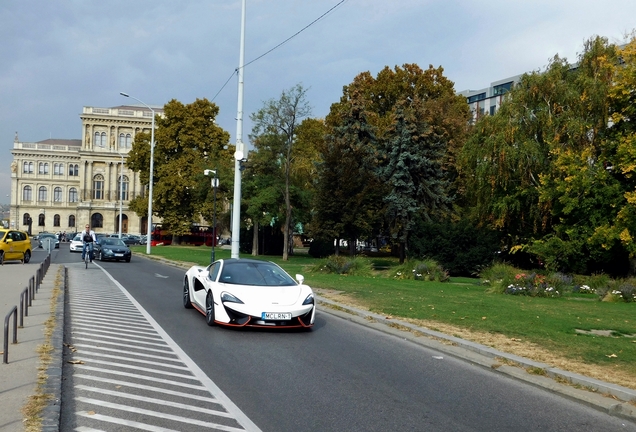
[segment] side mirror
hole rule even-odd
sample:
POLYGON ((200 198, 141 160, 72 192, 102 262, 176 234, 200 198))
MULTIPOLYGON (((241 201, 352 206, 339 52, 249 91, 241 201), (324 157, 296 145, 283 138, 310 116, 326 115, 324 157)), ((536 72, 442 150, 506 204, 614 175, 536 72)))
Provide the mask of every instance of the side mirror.
POLYGON ((5 243, 9 243, 13 242, 13 239, 9 238, 5 240, 5 243))
POLYGON ((304 276, 300 274, 296 274, 296 278, 299 284, 303 284, 304 282, 304 276))

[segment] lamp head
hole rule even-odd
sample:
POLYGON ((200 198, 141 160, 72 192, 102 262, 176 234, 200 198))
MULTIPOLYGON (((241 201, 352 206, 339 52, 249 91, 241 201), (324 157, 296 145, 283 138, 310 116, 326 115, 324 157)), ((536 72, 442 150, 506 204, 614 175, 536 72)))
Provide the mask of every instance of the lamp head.
POLYGON ((207 175, 216 174, 216 170, 215 170, 208 169, 204 170, 204 175, 209 176, 207 175))
POLYGON ((121 95, 125 97, 129 97, 130 96, 126 93, 122 92, 120 92, 120 96, 121 95))

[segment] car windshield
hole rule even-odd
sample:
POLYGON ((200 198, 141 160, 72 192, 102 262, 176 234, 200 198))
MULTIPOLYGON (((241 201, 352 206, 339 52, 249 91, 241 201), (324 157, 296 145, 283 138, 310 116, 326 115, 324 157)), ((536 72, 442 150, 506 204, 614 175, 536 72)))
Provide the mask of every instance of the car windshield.
POLYGON ((258 263, 252 262, 239 262, 226 262, 222 270, 219 282, 230 284, 236 284, 258 286, 293 286, 297 284, 288 274, 275 264, 267 262, 258 263))
POLYGON ((117 246, 125 246, 125 243, 121 240, 117 238, 100 238, 98 242, 102 245, 117 246))
POLYGON ((76 241, 81 242, 82 240, 80 235, 78 235, 74 237, 73 240, 74 241, 76 241))

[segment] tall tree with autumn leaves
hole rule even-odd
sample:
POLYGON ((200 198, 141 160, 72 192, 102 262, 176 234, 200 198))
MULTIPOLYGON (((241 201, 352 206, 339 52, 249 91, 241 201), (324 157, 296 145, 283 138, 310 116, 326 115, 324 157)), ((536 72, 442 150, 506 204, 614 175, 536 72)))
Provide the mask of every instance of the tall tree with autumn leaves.
POLYGON ((443 75, 443 68, 429 67, 426 71, 414 64, 406 64, 402 67, 385 68, 374 78, 367 72, 358 75, 351 84, 345 87, 339 103, 333 104, 326 120, 329 145, 322 149, 320 162, 323 172, 351 172, 354 167, 353 181, 319 181, 317 196, 330 194, 334 197, 342 196, 340 204, 335 205, 327 199, 316 203, 316 218, 338 223, 329 224, 323 232, 337 239, 344 237, 355 243, 361 234, 371 235, 371 223, 380 219, 391 239, 401 250, 401 262, 405 259, 405 252, 412 219, 416 214, 426 217, 440 214, 451 200, 448 180, 452 175, 452 163, 467 131, 469 112, 464 98, 456 95, 453 83, 443 75), (356 189, 356 195, 346 190, 361 181, 368 186, 356 189), (346 220, 357 221, 358 230, 346 229, 346 220), (338 219, 328 216, 336 206, 338 219))
MULTIPOLYGON (((205 99, 199 99, 187 105, 173 99, 164 106, 164 116, 156 119, 157 128, 155 136, 153 187, 153 213, 161 218, 164 226, 177 236, 189 233, 193 223, 200 223, 201 217, 212 221, 211 189, 209 179, 202 174, 205 169, 218 169, 223 185, 229 185, 232 155, 229 146, 229 134, 214 122, 219 110, 217 105, 205 99)), ((150 134, 142 133, 136 135, 127 162, 130 169, 140 172, 141 184, 149 184, 150 148, 150 134)), ((133 198, 129 207, 138 214, 143 215, 147 206, 147 196, 133 198)), ((217 198, 222 202, 224 187, 217 198)))
POLYGON ((619 262, 635 255, 636 249, 631 238, 636 229, 633 206, 629 201, 633 192, 631 148, 633 144, 632 101, 636 82, 634 78, 634 40, 621 49, 600 36, 586 42, 576 64, 572 65, 565 59, 555 57, 545 71, 527 74, 509 94, 497 113, 478 122, 474 133, 462 150, 458 165, 475 218, 507 234, 509 251, 524 250, 540 258, 550 269, 575 272, 610 271, 619 262))

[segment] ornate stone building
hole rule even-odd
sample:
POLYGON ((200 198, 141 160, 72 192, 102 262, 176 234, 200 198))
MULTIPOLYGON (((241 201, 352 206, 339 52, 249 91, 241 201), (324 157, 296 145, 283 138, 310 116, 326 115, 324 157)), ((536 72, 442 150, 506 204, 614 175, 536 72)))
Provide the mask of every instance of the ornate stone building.
MULTIPOLYGON (((147 187, 139 182, 139 173, 130 171, 126 166, 125 161, 137 133, 150 132, 152 125, 152 113, 147 107, 133 106, 120 106, 112 108, 84 107, 80 117, 82 121, 82 139, 49 139, 34 143, 19 142, 17 132, 12 152, 13 156, 11 167, 11 203, 10 226, 35 234, 41 232, 78 231, 88 222, 96 232, 114 233, 119 231, 120 208, 122 232, 140 234, 147 233, 147 215, 138 215, 128 209, 128 203, 133 198, 147 193, 147 187)), ((162 108, 154 108, 156 115, 163 115, 162 108)))

